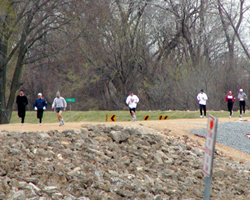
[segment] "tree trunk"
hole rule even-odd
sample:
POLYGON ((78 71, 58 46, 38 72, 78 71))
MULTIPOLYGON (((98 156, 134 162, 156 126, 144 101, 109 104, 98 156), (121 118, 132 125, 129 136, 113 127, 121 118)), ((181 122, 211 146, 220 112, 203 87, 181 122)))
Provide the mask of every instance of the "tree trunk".
POLYGON ((1 37, 0 40, 0 124, 5 124, 9 123, 10 118, 6 111, 6 99, 5 95, 6 79, 6 64, 5 64, 7 52, 7 45, 4 39, 4 37, 1 37))
POLYGON ((18 90, 20 86, 20 82, 23 66, 23 61, 25 57, 26 51, 27 51, 24 45, 25 37, 22 37, 21 42, 22 44, 19 51, 15 69, 12 81, 11 83, 10 94, 6 105, 6 97, 5 93, 6 89, 6 70, 7 66, 5 62, 7 53, 7 46, 4 42, 0 43, 0 52, 2 52, 2 54, 0 54, 0 57, 4 59, 0 59, 0 103, 1 101, 0 108, 1 106, 0 113, 0 124, 5 124, 10 123, 11 113, 12 115, 12 110, 15 100, 16 91, 18 90))

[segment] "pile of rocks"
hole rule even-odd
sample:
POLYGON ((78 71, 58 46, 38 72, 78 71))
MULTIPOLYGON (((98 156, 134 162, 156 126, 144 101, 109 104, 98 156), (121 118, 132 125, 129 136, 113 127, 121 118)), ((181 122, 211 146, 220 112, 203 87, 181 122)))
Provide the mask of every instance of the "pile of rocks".
MULTIPOLYGON (((204 188, 204 176, 202 172, 203 153, 202 146, 198 141, 191 140, 186 134, 181 137, 174 135, 168 130, 158 132, 149 129, 115 126, 107 127, 103 125, 83 125, 81 130, 72 130, 40 132, 16 132, 0 131, 0 154, 1 158, 0 167, 0 199, 14 200, 35 199, 43 200, 52 199, 60 199, 71 200, 75 199, 86 200, 131 199, 135 200, 144 199, 153 200, 182 199, 202 199, 204 188)), ((211 199, 250 199, 250 167, 243 163, 237 162, 216 151, 211 195, 211 199)))

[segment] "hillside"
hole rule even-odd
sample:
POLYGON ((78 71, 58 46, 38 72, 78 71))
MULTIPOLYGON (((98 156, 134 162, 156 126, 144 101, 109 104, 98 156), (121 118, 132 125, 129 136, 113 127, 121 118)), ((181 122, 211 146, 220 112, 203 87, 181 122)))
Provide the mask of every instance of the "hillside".
MULTIPOLYGON (((91 123, 69 123, 59 128, 57 124, 45 124, 40 127, 34 124, 26 124, 22 127, 18 124, 2 125, 0 134, 1 142, 0 189, 0 199, 86 199, 153 199, 157 200, 164 199, 202 199, 204 187, 204 177, 202 171, 202 166, 204 139, 192 135, 186 132, 187 129, 204 127, 207 120, 178 120, 166 121, 103 123, 105 124, 91 123)), ((249 155, 231 149, 216 143, 216 149, 214 172, 212 186, 211 199, 250 199, 249 176, 250 172, 249 155)))

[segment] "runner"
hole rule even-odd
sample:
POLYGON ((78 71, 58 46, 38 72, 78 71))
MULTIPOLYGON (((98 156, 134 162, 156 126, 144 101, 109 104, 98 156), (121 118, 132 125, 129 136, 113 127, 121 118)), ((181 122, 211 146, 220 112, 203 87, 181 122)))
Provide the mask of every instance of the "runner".
POLYGON ((229 91, 227 96, 225 97, 225 101, 227 101, 228 110, 230 113, 230 115, 229 117, 230 119, 233 113, 233 105, 235 101, 235 97, 232 95, 232 91, 229 91))
POLYGON ((242 117, 242 110, 243 112, 243 118, 245 115, 245 100, 247 99, 247 95, 243 92, 243 89, 240 89, 239 92, 238 97, 240 109, 240 116, 238 117, 242 117))
POLYGON ((139 100, 138 96, 133 94, 133 92, 130 92, 130 95, 127 97, 126 101, 127 106, 128 105, 132 119, 132 121, 136 121, 136 117, 135 113, 137 105, 139 101, 139 100))
POLYGON ((37 112, 37 117, 39 120, 39 125, 41 126, 43 115, 44 109, 45 111, 47 107, 47 103, 45 99, 43 98, 42 97, 42 93, 38 93, 38 97, 35 102, 33 106, 34 106, 34 110, 38 111, 37 112))
POLYGON ((201 118, 203 117, 202 114, 203 114, 202 111, 203 109, 204 111, 204 118, 206 118, 206 102, 208 99, 207 95, 205 94, 203 89, 201 89, 199 94, 197 95, 197 99, 199 104, 200 114, 200 118, 201 118))
POLYGON ((24 121, 26 113, 26 105, 28 105, 28 100, 24 93, 24 91, 22 88, 19 92, 19 94, 16 99, 16 101, 18 109, 18 115, 20 119, 21 117, 21 123, 23 126, 24 122, 24 121))
POLYGON ((52 105, 52 109, 57 112, 58 121, 60 122, 59 125, 60 126, 64 125, 64 121, 62 117, 62 112, 65 111, 66 111, 67 104, 64 98, 60 96, 60 92, 58 91, 56 94, 56 98, 54 100, 52 105))

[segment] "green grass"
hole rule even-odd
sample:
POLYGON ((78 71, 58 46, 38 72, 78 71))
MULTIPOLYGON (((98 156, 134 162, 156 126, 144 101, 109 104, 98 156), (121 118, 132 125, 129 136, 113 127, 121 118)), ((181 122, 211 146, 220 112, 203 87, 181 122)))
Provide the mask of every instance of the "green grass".
MULTIPOLYGON (((108 115, 108 121, 110 121, 110 115, 116 115, 116 121, 131 121, 131 119, 129 111, 67 111, 63 113, 63 117, 65 121, 78 122, 82 121, 95 122, 106 122, 106 115, 108 115)), ((150 120, 159 120, 160 115, 169 117, 169 120, 174 119, 186 119, 199 118, 199 111, 136 111, 137 121, 144 120, 144 116, 149 116, 150 120)), ((52 123, 57 122, 57 117, 55 112, 49 111, 44 111, 43 123, 52 123)), ((36 111, 27 111, 26 114, 25 123, 38 123, 38 119, 36 117, 36 111)), ((207 115, 211 114, 215 117, 219 118, 224 117, 228 117, 230 112, 224 111, 207 111, 207 115)), ((13 111, 10 123, 20 123, 20 120, 17 115, 17 111, 13 111)), ((233 117, 238 117, 240 113, 235 111, 233 117)), ((247 111, 246 116, 250 116, 247 111)))

